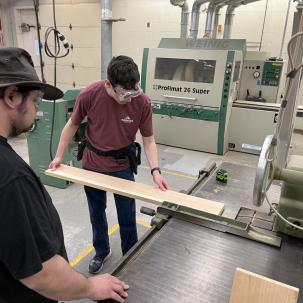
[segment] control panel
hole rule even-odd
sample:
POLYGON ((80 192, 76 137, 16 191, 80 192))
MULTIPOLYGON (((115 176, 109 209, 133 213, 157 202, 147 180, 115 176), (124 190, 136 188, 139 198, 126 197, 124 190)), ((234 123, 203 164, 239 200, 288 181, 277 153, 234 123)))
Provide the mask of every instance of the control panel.
POLYGON ((286 62, 272 58, 274 59, 262 60, 244 60, 244 62, 240 82, 240 88, 238 96, 238 100, 246 100, 248 101, 274 103, 279 102, 280 98, 283 88, 283 71, 286 62))
POLYGON ((267 61, 264 64, 263 68, 262 81, 262 85, 269 86, 276 86, 276 88, 279 84, 280 79, 282 71, 283 66, 283 62, 279 62, 267 61))

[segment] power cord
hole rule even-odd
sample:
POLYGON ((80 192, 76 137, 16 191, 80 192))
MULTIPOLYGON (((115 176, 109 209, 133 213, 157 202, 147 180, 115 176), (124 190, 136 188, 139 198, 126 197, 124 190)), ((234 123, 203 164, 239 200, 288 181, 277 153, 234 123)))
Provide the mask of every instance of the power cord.
MULTIPOLYGON (((57 59, 65 57, 69 54, 70 50, 70 46, 66 39, 65 39, 64 35, 57 30, 56 20, 55 5, 55 0, 52 1, 53 7, 53 17, 54 27, 50 27, 46 29, 45 36, 45 43, 44 47, 46 55, 54 59, 54 86, 57 86, 57 59), (51 32, 54 36, 54 52, 52 52, 50 48, 48 43, 51 32), (66 52, 60 55, 61 51, 61 46, 60 48, 61 43, 63 44, 65 51, 66 52)), ((55 117, 55 100, 53 100, 53 105, 52 118, 51 127, 50 142, 49 153, 51 161, 54 159, 52 152, 53 140, 54 125, 55 117)))
POLYGON ((55 27, 50 27, 46 30, 45 37, 45 51, 47 55, 48 56, 52 58, 56 58, 56 59, 65 57, 69 54, 70 48, 69 44, 64 35, 58 31, 55 27), (48 45, 48 42, 49 36, 52 32, 54 33, 55 43, 55 53, 53 53, 50 49, 48 45), (60 45, 60 41, 62 43, 66 51, 64 54, 60 55, 59 55, 61 51, 60 45))
POLYGON ((265 199, 267 202, 271 210, 283 221, 287 224, 298 230, 303 231, 303 227, 301 227, 289 221, 278 212, 274 206, 270 203, 266 193, 265 194, 265 199))
POLYGON ((48 27, 45 33, 45 47, 44 45, 46 55, 49 57, 54 59, 54 84, 56 87, 57 81, 57 59, 66 57, 69 53, 70 51, 70 47, 64 35, 57 30, 56 26, 54 27, 48 27), (54 36, 54 52, 52 52, 50 48, 48 43, 49 39, 49 37, 52 32, 54 36), (65 53, 60 55, 61 51, 61 43, 62 43, 65 49, 65 53))

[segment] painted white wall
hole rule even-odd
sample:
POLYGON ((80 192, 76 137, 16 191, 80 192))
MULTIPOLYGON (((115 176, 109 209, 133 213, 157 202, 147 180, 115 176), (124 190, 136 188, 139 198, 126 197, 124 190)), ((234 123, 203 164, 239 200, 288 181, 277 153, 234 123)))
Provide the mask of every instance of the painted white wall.
MULTIPOLYGON (((142 60, 142 49, 145 47, 157 47, 161 38, 179 37, 180 33, 180 24, 181 8, 171 5, 169 0, 165 1, 161 0, 113 0, 113 13, 115 17, 125 17, 128 21, 114 24, 113 29, 113 54, 116 55, 121 53, 130 54, 140 65, 142 60), (149 21, 150 27, 146 27, 149 21)), ((248 42, 256 42, 259 47, 261 41, 262 31, 267 0, 260 1, 236 8, 235 13, 231 38, 236 38, 247 39, 248 42)), ((261 50, 269 52, 271 56, 278 56, 280 51, 283 32, 288 4, 288 0, 268 0, 268 5, 264 28, 261 50)), ((203 37, 205 26, 207 5, 202 5, 201 9, 200 22, 198 37, 203 37)), ((296 5, 292 3, 285 41, 289 41, 292 24, 293 13, 296 5)), ((220 23, 224 28, 226 6, 221 10, 220 23)), ((189 5, 191 11, 193 1, 188 1, 189 5)), ((218 35, 219 38, 223 37, 223 33, 218 35)), ((283 56, 287 57, 284 51, 283 56)))
MULTIPOLYGON (((101 73, 100 66, 101 25, 100 18, 100 0, 56 0, 56 15, 58 28, 73 46, 73 50, 68 57, 58 60, 58 86, 63 89, 71 88, 74 82, 77 87, 81 87, 100 78, 101 73), (69 25, 73 25, 70 31, 69 25)), ((113 55, 125 54, 132 57, 141 69, 143 47, 153 48, 157 47, 162 37, 180 37, 180 26, 181 8, 171 5, 169 0, 112 0, 114 18, 122 17, 127 18, 125 22, 113 23, 113 55)), ((280 51, 283 32, 288 4, 289 0, 262 0, 258 2, 239 7, 235 11, 234 23, 231 38, 245 38, 249 42, 255 42, 259 48, 261 40, 266 4, 268 2, 261 47, 261 51, 267 51, 272 56, 278 56, 280 51)), ((16 31, 14 16, 14 11, 19 7, 32 6, 32 0, 0 0, 0 6, 1 14, 6 16, 7 40, 10 46, 17 46, 16 31)), ((44 34, 47 27, 53 26, 52 7, 52 0, 40 0, 40 17, 42 42, 44 42, 44 34)), ((45 68, 45 76, 48 82, 53 83, 53 61, 44 54, 45 68)), ((205 25, 207 5, 202 5, 201 10, 199 31, 198 38, 203 37, 205 25)), ((292 3, 285 41, 289 40, 292 27, 292 18, 297 3, 292 3)), ((219 24, 224 24, 226 6, 222 10, 219 24)), ((190 11, 194 0, 188 0, 190 11)), ((286 58, 285 45, 282 57, 286 58)), ((222 38, 223 33, 217 35, 222 38)))
POLYGON ((9 0, 1 0, 0 3, 0 15, 2 20, 2 24, 4 31, 4 38, 6 46, 11 46, 15 45, 13 41, 16 41, 16 34, 14 28, 15 21, 12 12, 11 8, 12 2, 9 2, 9 0))

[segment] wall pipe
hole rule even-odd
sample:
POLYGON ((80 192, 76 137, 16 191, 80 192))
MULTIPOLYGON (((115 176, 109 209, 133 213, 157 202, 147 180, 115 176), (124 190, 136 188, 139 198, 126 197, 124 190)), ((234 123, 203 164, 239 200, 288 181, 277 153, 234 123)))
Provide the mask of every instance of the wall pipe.
POLYGON ((214 12, 214 21, 212 31, 212 39, 216 39, 217 37, 217 30, 219 22, 220 13, 219 13, 222 8, 225 5, 223 4, 219 4, 221 5, 217 5, 214 12))
POLYGON ((191 20, 191 24, 189 38, 192 39, 197 39, 199 22, 200 13, 200 9, 201 5, 206 3, 210 1, 211 0, 196 0, 193 5, 192 9, 191 20))
POLYGON ((188 19, 189 15, 188 2, 187 4, 186 0, 170 0, 171 4, 175 6, 178 6, 182 8, 181 13, 181 21, 180 38, 181 38, 187 39, 188 23, 188 19))
POLYGON ((214 13, 216 6, 216 0, 214 0, 210 2, 208 6, 207 13, 205 29, 204 38, 210 38, 210 37, 212 30, 212 22, 214 14, 214 13))
POLYGON ((229 5, 227 8, 225 20, 224 31, 223 38, 226 39, 230 39, 232 26, 234 17, 234 10, 239 6, 248 4, 254 2, 261 1, 259 0, 241 0, 237 2, 229 5))
POLYGON ((101 78, 102 80, 107 79, 107 68, 110 61, 112 57, 112 22, 110 21, 112 17, 112 1, 110 0, 101 0, 101 78))
POLYGON ((214 12, 214 21, 211 34, 212 38, 212 39, 216 39, 217 35, 217 30, 219 22, 220 13, 219 13, 222 8, 223 7, 232 3, 235 0, 221 0, 223 1, 219 1, 219 2, 216 6, 214 12))
POLYGON ((124 18, 120 18, 116 19, 112 18, 112 0, 101 0, 101 78, 102 80, 107 79, 107 68, 109 63, 112 58, 112 24, 113 22, 122 21, 126 21, 126 19, 124 18))
POLYGON ((180 37, 186 39, 187 37, 188 27, 189 11, 189 7, 186 0, 182 6, 181 15, 181 28, 180 37))
POLYGON ((207 14, 205 30, 204 37, 209 38, 214 35, 216 36, 216 34, 218 23, 219 14, 218 16, 218 10, 224 6, 226 2, 231 2, 236 0, 213 0, 209 5, 207 14), (213 24, 213 20, 214 18, 214 22, 213 24))

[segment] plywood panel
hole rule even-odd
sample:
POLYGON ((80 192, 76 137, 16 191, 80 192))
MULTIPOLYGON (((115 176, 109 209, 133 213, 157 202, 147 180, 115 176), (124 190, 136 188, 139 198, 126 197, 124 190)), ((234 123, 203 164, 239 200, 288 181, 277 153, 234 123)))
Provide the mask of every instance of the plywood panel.
POLYGON ((299 291, 299 289, 291 286, 268 278, 239 268, 237 268, 235 274, 232 291, 231 297, 229 303, 293 303, 297 303, 299 291))
POLYGON ((121 179, 90 171, 65 165, 61 165, 56 171, 48 170, 45 173, 50 176, 80 184, 107 191, 130 197, 154 204, 160 205, 165 201, 188 207, 218 215, 221 214, 224 208, 224 204, 217 202, 184 194, 169 190, 165 191, 165 192, 153 186, 121 179))

